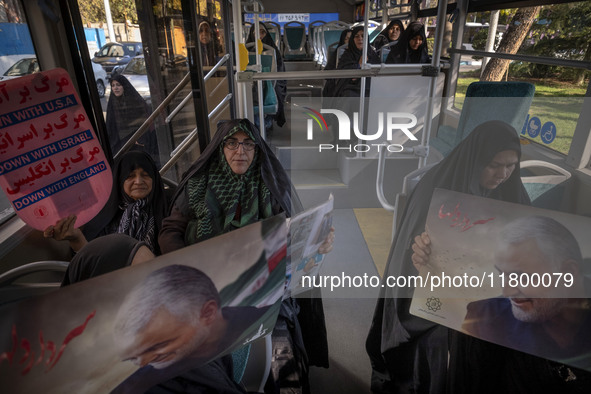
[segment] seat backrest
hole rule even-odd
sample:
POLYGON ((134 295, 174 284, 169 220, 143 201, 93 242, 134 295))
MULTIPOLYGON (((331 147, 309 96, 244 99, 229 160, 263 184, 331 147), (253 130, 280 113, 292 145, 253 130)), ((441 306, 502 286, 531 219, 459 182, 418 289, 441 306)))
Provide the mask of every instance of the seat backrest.
POLYGON ((305 57, 307 55, 305 50, 306 42, 306 33, 305 26, 302 22, 292 21, 284 24, 284 33, 283 37, 284 49, 284 56, 287 60, 291 58, 305 57))
POLYGON ((322 53, 321 58, 322 66, 326 66, 328 58, 328 47, 335 42, 338 43, 341 35, 342 31, 348 28, 349 24, 339 21, 331 22, 324 24, 320 33, 321 51, 322 53))
POLYGON ((565 169, 552 163, 539 160, 527 160, 520 163, 521 173, 520 172, 521 179, 533 205, 540 208, 552 209, 556 210, 560 208, 562 202, 566 184, 571 177, 571 173, 565 169))
POLYGON ((491 120, 502 120, 512 125, 519 133, 522 129, 535 92, 535 85, 525 82, 499 82, 479 81, 469 85, 459 121, 455 141, 455 147, 477 126, 482 123, 491 120))
POLYGON ((309 54, 317 61, 317 56, 319 45, 316 34, 318 28, 327 22, 321 21, 314 21, 308 24, 308 40, 309 54))
POLYGON ((342 55, 348 46, 348 44, 343 44, 336 49, 336 59, 335 68, 339 68, 338 67, 339 60, 342 55))
MULTIPOLYGON (((263 44, 263 50, 260 57, 261 59, 261 66, 263 72, 277 72, 277 67, 276 52, 274 48, 266 44, 263 44)), ((245 45, 249 53, 249 66, 255 65, 256 63, 255 45, 254 41, 245 45)))
POLYGON ((380 58, 382 63, 385 63, 386 59, 388 56, 393 46, 397 44, 399 42, 397 41, 393 41, 395 42, 391 42, 385 45, 380 48, 379 49, 380 58))
POLYGON ((267 21, 265 22, 264 22, 277 48, 281 48, 281 28, 279 24, 274 22, 267 21))

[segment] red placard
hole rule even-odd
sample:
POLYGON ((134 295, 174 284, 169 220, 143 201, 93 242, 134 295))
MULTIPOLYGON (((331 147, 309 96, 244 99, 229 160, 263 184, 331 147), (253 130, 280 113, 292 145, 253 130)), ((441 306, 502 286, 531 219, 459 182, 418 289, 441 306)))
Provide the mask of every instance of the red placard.
POLYGON ((40 230, 71 214, 77 214, 77 226, 85 224, 97 214, 107 201, 112 187, 111 169, 67 72, 61 68, 0 82, 0 186, 7 196, 20 218, 32 227, 40 230))

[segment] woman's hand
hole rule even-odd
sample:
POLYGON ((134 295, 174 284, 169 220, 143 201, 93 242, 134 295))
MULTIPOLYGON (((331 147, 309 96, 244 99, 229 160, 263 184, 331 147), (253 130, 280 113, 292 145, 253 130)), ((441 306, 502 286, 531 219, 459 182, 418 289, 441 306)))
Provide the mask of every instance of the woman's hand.
POLYGON ((323 243, 319 246, 318 253, 321 254, 326 254, 333 250, 333 246, 335 235, 334 236, 335 231, 335 227, 331 227, 329 232, 323 243))
POLYGON ((422 233, 414 238, 414 242, 412 246, 413 253, 411 258, 414 266, 418 270, 421 275, 425 272, 427 267, 429 266, 429 262, 431 251, 430 243, 431 244, 430 238, 427 232, 422 233))
POLYGON ((70 245, 75 252, 81 249, 87 242, 81 230, 75 227, 75 223, 77 219, 76 215, 71 215, 58 221, 57 221, 55 225, 47 227, 43 232, 44 237, 48 238, 52 238, 58 241, 66 240, 70 242, 70 245))

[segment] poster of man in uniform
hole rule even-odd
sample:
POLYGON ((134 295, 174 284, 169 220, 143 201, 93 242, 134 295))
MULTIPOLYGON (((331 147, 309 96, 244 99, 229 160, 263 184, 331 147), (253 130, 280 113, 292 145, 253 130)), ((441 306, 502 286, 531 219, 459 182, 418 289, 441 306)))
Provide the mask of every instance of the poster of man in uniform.
POLYGON ((412 314, 497 344, 591 371, 591 338, 588 334, 591 329, 591 282, 588 276, 591 271, 591 218, 547 210, 437 189, 432 198, 426 225, 431 243, 428 263, 417 266, 421 280, 417 281, 411 306, 412 314))

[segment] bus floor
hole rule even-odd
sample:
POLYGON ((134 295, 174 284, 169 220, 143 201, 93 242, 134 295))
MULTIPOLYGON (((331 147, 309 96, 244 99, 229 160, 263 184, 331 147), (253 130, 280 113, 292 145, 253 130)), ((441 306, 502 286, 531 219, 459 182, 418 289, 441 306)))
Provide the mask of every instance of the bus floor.
POLYGON ((312 393, 370 393, 369 387, 371 371, 369 360, 365 350, 365 341, 370 325, 379 289, 362 284, 359 288, 354 286, 364 276, 378 276, 384 268, 377 269, 376 265, 383 267, 389 251, 392 217, 384 209, 365 208, 363 209, 335 209, 333 213, 333 224, 335 228, 335 236, 334 249, 326 257, 318 278, 339 278, 343 283, 331 289, 331 284, 336 284, 336 279, 328 279, 322 290, 328 337, 330 365, 328 369, 312 367, 310 375, 312 393), (347 276, 353 280, 350 288, 346 282, 347 276))

